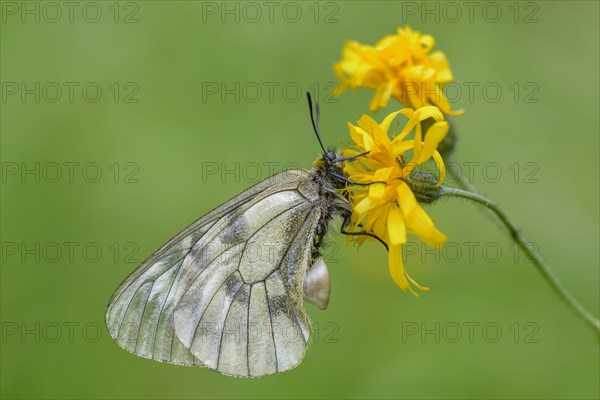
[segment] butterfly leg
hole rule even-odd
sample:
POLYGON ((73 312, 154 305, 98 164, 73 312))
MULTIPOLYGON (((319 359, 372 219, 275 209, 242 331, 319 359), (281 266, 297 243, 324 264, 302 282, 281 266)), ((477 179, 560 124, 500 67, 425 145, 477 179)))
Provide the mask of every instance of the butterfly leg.
POLYGON ((386 183, 385 181, 374 181, 366 183, 355 182, 346 177, 342 175, 337 174, 333 172, 329 172, 329 176, 330 175, 334 177, 343 181, 349 185, 364 186, 368 186, 372 184, 379 183, 387 184, 386 183))
POLYGON ((334 162, 334 163, 346 161, 351 161, 366 155, 371 152, 370 151, 366 151, 366 152, 361 153, 354 156, 344 157, 340 157, 333 160, 331 161, 334 162))
POLYGON ((349 215, 345 217, 341 227, 341 233, 345 235, 356 236, 368 236, 374 238, 380 242, 387 249, 385 250, 389 250, 387 245, 382 239, 375 235, 367 232, 362 231, 356 232, 351 232, 346 230, 350 223, 350 217, 349 215))

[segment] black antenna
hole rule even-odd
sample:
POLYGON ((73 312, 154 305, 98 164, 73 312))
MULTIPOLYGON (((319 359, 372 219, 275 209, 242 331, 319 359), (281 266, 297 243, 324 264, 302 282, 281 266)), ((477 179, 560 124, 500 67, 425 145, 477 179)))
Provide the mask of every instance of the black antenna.
POLYGON ((320 115, 319 104, 315 102, 316 119, 316 123, 313 113, 313 105, 311 96, 309 92, 307 92, 307 95, 310 113, 311 120, 313 128, 324 154, 328 154, 322 142, 319 130, 319 119, 320 115))

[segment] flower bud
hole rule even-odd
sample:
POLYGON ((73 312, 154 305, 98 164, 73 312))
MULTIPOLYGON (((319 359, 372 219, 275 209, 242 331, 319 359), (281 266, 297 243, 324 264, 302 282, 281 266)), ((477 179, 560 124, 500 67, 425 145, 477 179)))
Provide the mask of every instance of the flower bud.
POLYGON ((427 171, 417 170, 413 170, 413 171, 406 180, 406 182, 414 194, 418 202, 428 204, 434 202, 442 196, 442 186, 437 185, 438 181, 437 177, 427 171))

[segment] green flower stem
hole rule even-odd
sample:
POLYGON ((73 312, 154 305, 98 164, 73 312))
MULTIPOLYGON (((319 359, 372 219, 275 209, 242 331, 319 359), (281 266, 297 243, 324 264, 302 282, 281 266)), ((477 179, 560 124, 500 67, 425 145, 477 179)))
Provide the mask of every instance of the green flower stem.
POLYGON ((484 206, 493 213, 508 230, 511 236, 516 242, 519 247, 534 264, 543 277, 550 285, 553 289, 562 299, 569 306, 597 332, 595 333, 600 333, 600 321, 596 318, 578 302, 575 298, 565 287, 559 279, 549 267, 539 254, 531 250, 530 242, 526 239, 517 227, 513 224, 505 213, 494 203, 489 199, 475 192, 443 186, 441 192, 445 195, 467 199, 484 206))
MULTIPOLYGON (((452 177, 452 181, 462 189, 466 191, 474 193, 479 194, 479 192, 474 185, 470 180, 465 174, 460 172, 460 168, 450 168, 452 167, 446 169, 448 175, 452 177)), ((497 215, 488 208, 484 208, 485 213, 492 219, 497 223, 502 224, 497 215)), ((447 165, 453 164, 456 166, 460 165, 456 161, 448 156, 448 157, 445 161, 447 165)))

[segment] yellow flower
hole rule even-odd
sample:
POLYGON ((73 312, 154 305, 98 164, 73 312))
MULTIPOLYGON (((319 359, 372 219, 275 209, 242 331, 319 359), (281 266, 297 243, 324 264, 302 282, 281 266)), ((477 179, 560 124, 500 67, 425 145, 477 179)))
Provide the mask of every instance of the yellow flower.
MULTIPOLYGON (((412 280, 404 268, 402 257, 402 246, 406 241, 407 232, 415 234, 428 244, 434 246, 443 244, 447 237, 436 229, 431 219, 419 204, 411 187, 410 175, 416 167, 433 158, 439 171, 439 181, 431 186, 440 186, 445 176, 444 163, 436 148, 448 131, 448 125, 439 109, 434 106, 426 106, 415 110, 408 108, 389 114, 380 124, 365 114, 358 121, 358 126, 348 124, 354 145, 343 150, 343 155, 347 157, 357 157, 343 166, 351 181, 368 185, 352 185, 348 187, 349 197, 353 207, 350 224, 351 230, 365 232, 376 236, 387 244, 389 252, 389 269, 394 280, 405 292, 408 288, 413 294, 418 295, 412 288, 411 284, 422 290, 429 290, 412 280), (404 128, 390 139, 388 131, 392 122, 400 113, 409 119, 404 128), (421 122, 431 117, 434 121, 423 137, 421 122), (414 139, 405 139, 414 130, 414 139)), ((367 236, 354 236, 360 245, 367 236)))
POLYGON ((334 70, 341 82, 338 94, 349 88, 355 89, 360 86, 376 90, 369 107, 374 112, 386 106, 392 96, 409 107, 416 108, 428 105, 436 105, 444 114, 461 115, 463 110, 453 112, 448 101, 444 96, 442 91, 445 84, 453 81, 453 76, 445 55, 440 51, 431 51, 436 40, 430 35, 423 35, 407 26, 397 29, 397 35, 389 35, 378 41, 375 46, 360 43, 356 41, 347 41, 342 51, 342 60, 334 65, 334 70))

